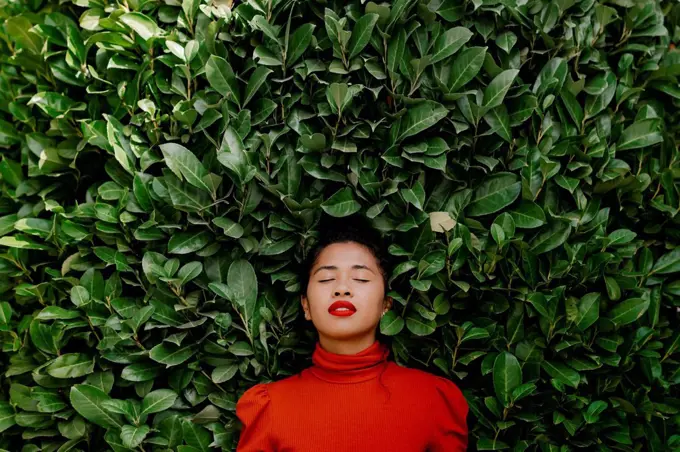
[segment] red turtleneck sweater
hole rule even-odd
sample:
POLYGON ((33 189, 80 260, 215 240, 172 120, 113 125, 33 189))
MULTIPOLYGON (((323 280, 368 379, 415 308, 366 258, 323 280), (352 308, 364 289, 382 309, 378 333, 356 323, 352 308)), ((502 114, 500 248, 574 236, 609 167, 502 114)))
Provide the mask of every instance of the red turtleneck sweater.
POLYGON ((313 365, 300 373, 276 382, 257 384, 246 391, 237 403, 236 414, 244 425, 236 452, 374 452, 379 451, 402 452, 457 452, 467 450, 467 420, 468 406, 462 393, 454 383, 444 378, 420 370, 402 367, 387 359, 390 350, 382 343, 377 341, 362 352, 351 355, 342 355, 325 351, 317 341, 312 358, 313 365))

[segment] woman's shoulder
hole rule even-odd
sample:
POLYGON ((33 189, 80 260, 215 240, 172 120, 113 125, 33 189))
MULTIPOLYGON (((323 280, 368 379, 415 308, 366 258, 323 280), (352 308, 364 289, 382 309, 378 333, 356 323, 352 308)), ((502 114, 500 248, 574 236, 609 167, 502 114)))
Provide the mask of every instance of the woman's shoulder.
POLYGON ((405 385, 411 388, 418 388, 422 391, 426 391, 435 396, 443 396, 447 398, 464 399, 462 392, 454 382, 444 377, 427 372, 419 369, 401 366, 394 362, 390 362, 389 368, 389 378, 396 383, 405 385))
POLYGON ((270 402, 269 387, 269 383, 258 383, 245 390, 237 402, 237 407, 245 409, 249 409, 255 407, 260 407, 265 406, 270 402))

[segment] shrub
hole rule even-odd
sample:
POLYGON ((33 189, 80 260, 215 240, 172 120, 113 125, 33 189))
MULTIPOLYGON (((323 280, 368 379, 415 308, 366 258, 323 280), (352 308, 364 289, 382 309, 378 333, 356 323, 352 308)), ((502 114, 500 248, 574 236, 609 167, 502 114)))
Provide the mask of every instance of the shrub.
POLYGON ((239 437, 234 402, 255 382, 280 379, 307 367, 316 336, 301 315, 296 267, 314 241, 320 216, 366 215, 390 239, 390 253, 398 262, 389 280, 395 307, 379 324, 398 362, 449 377, 463 389, 470 404, 470 444, 478 450, 669 450, 680 446, 678 324, 680 253, 678 219, 680 55, 672 43, 680 38, 680 5, 669 0, 398 0, 388 3, 306 0, 200 1, 0 0, 0 145, 2 149, 0 219, 1 448, 13 451, 233 449, 239 437))

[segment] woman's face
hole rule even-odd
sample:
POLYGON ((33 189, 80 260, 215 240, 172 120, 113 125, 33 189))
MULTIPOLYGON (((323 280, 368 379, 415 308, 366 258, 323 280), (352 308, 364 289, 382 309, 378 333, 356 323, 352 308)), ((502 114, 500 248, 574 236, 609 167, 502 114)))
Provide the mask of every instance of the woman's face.
POLYGON ((392 297, 385 297, 384 281, 376 259, 369 249, 356 242, 333 243, 322 250, 310 272, 307 294, 301 297, 302 306, 305 311, 305 318, 312 321, 322 339, 333 341, 365 341, 370 344, 375 340, 375 330, 382 316, 392 305, 392 297), (346 316, 333 315, 329 310, 333 303, 340 300, 347 301, 353 304, 356 310, 352 315, 346 316))

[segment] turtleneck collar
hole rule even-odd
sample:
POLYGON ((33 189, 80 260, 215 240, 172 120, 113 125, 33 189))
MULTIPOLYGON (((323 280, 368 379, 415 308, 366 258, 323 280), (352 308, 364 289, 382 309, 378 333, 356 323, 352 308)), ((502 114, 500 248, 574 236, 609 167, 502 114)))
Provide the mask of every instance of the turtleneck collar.
POLYGON ((373 344, 364 350, 356 354, 346 355, 338 354, 330 352, 322 348, 319 341, 316 342, 315 350, 312 356, 313 366, 309 369, 315 376, 329 382, 338 383, 355 383, 369 380, 378 376, 384 369, 387 363, 387 358, 390 352, 388 346, 376 340, 373 344))

